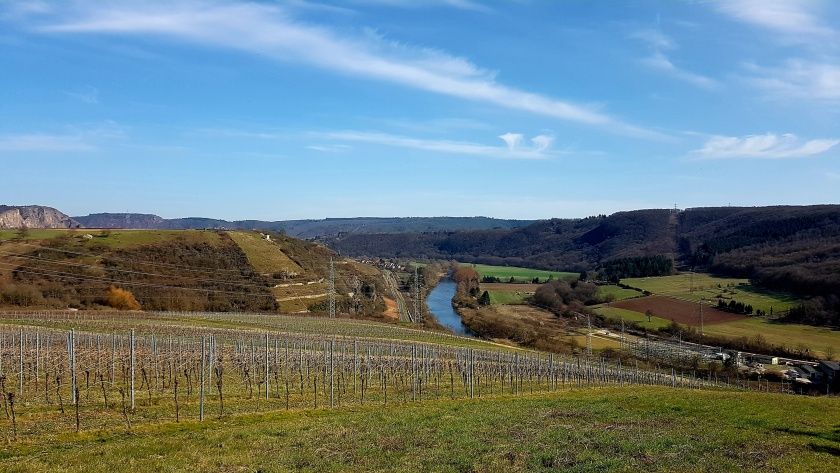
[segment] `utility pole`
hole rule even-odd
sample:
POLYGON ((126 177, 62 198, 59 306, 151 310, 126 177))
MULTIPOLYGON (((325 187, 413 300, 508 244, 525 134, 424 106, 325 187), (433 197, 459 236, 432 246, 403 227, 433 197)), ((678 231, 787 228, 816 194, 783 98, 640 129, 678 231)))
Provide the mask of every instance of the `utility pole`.
POLYGON ((625 327, 625 323, 623 319, 623 317, 621 317, 621 333, 620 346, 622 350, 623 350, 627 349, 626 338, 625 327))
POLYGON ((587 334, 587 354, 590 358, 592 354, 592 331, 591 318, 588 314, 587 316, 588 331, 587 334))
POLYGON ((414 297, 414 301, 415 323, 422 323, 423 319, 422 303, 421 288, 419 278, 419 268, 415 265, 414 280, 415 285, 414 290, 415 294, 414 297))
POLYGON ((336 318, 335 293, 335 274, 334 263, 332 258, 330 258, 329 275, 329 318, 336 318))
POLYGON ((701 299, 699 303, 700 309, 700 331, 702 337, 704 334, 704 330, 703 309, 703 299, 701 299))

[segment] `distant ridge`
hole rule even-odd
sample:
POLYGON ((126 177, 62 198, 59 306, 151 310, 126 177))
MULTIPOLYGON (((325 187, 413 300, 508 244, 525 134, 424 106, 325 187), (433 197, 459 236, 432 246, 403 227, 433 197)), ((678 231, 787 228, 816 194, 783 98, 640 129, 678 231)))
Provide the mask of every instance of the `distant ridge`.
POLYGON ((304 220, 271 221, 249 220, 229 221, 218 219, 194 217, 167 219, 151 214, 125 213, 99 213, 72 218, 84 227, 88 228, 159 229, 255 229, 269 231, 281 231, 291 236, 302 238, 325 238, 353 234, 482 230, 519 228, 532 224, 531 220, 510 220, 485 217, 379 217, 335 218, 304 220))

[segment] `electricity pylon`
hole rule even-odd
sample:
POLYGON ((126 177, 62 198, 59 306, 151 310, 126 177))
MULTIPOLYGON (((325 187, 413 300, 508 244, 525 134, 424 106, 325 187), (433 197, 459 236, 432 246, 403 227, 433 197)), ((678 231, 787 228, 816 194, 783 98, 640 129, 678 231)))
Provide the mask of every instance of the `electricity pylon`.
POLYGON ((335 272, 333 259, 331 257, 330 261, 329 274, 329 318, 336 318, 335 287, 335 272))
POLYGON ((422 323, 423 319, 421 288, 419 278, 419 272, 418 267, 415 267, 414 284, 415 282, 414 308, 416 323, 422 323))

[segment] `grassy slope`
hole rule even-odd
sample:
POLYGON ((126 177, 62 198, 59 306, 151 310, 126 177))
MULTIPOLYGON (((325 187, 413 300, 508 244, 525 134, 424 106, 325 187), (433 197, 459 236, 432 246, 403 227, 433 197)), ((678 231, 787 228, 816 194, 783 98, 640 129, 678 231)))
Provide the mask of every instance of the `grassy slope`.
POLYGON ((502 304, 515 305, 524 304, 526 299, 534 294, 539 285, 535 284, 513 283, 481 283, 480 290, 485 290, 489 293, 492 304, 502 304))
POLYGON ((463 401, 440 401, 393 407, 370 406, 336 410, 278 412, 213 420, 200 424, 193 421, 145 426, 128 435, 121 430, 65 435, 24 444, 11 442, 0 448, 0 470, 11 472, 52 471, 203 471, 667 471, 834 471, 840 468, 840 405, 834 399, 797 397, 755 393, 669 391, 661 388, 607 388, 569 391, 548 395, 463 401))
POLYGON ((762 319, 756 318, 751 318, 722 324, 709 325, 705 326, 705 332, 711 335, 719 335, 737 337, 743 336, 750 337, 760 333, 770 344, 787 346, 791 348, 796 348, 798 344, 803 344, 819 355, 824 355, 827 347, 832 346, 835 354, 840 350, 840 331, 806 325, 769 323, 762 319))
MULTIPOLYGON (((68 234, 78 237, 88 234, 93 235, 92 239, 82 241, 87 245, 100 245, 113 249, 131 248, 146 245, 163 243, 174 240, 179 237, 190 243, 200 243, 205 242, 211 245, 216 245, 221 241, 216 231, 186 230, 91 230, 81 229, 77 230, 59 229, 32 229, 27 231, 27 236, 23 239, 33 244, 39 244, 38 240, 47 240, 68 234)), ((17 236, 17 230, 0 230, 0 241, 12 239, 17 236)))
POLYGON ((249 232, 227 232, 242 250, 246 255, 250 264, 259 272, 265 274, 269 273, 284 272, 299 274, 303 272, 302 268, 293 261, 283 252, 278 244, 263 239, 257 233, 249 232))
POLYGON ((620 308, 603 305, 594 308, 595 312, 608 318, 615 320, 619 320, 623 319, 627 322, 636 322, 642 327, 653 330, 669 326, 671 322, 667 319, 651 316, 650 322, 645 314, 638 312, 620 308))
POLYGON ((500 304, 513 305, 524 304, 528 295, 522 292, 500 291, 493 290, 488 292, 490 296, 491 304, 500 304))
POLYGON ((702 299, 716 301, 719 295, 726 302, 731 299, 751 305, 757 310, 761 309, 769 313, 771 306, 775 312, 787 310, 797 303, 798 299, 790 295, 776 292, 763 290, 750 285, 747 279, 715 277, 707 274, 695 273, 684 273, 676 275, 660 277, 640 278, 630 278, 621 280, 625 284, 655 293, 692 301, 698 301, 702 299))
POLYGON ((525 280, 529 281, 536 277, 544 280, 553 275, 554 279, 563 278, 576 278, 580 275, 578 273, 562 272, 556 272, 526 268, 503 266, 497 266, 478 264, 464 264, 462 265, 472 267, 482 276, 494 276, 506 281, 512 277, 518 280, 525 280))
POLYGON ((627 289, 614 285, 604 285, 598 287, 598 295, 602 300, 611 295, 614 301, 618 301, 643 296, 643 293, 632 289, 627 289))
MULTIPOLYGON (((704 274, 695 274, 692 279, 690 273, 664 277, 632 278, 621 280, 625 284, 647 290, 655 294, 668 295, 687 300, 711 299, 724 290, 734 291, 736 294, 726 294, 738 301, 753 304, 754 307, 769 311, 770 305, 777 309, 790 307, 797 300, 784 294, 760 291, 748 285, 738 285, 748 281, 744 279, 720 278, 704 274), (724 286, 723 290, 718 288, 718 284, 724 286)), ((706 326, 704 331, 708 334, 735 337, 753 337, 759 334, 768 342, 775 345, 783 345, 793 348, 802 345, 809 347, 816 356, 824 356, 827 347, 832 347, 835 353, 840 351, 840 331, 798 324, 782 324, 770 323, 766 319, 754 317, 742 320, 706 326)), ((659 320, 648 325, 644 314, 619 309, 608 307, 602 307, 596 310, 602 314, 614 318, 623 317, 627 320, 644 320, 643 324, 653 329, 660 325, 659 320)))

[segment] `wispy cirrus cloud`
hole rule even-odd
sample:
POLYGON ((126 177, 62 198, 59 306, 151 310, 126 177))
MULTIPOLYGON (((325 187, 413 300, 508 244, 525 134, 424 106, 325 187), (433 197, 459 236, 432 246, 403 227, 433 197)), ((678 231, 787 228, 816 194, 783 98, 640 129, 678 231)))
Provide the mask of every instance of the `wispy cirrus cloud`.
POLYGON ((812 41, 816 38, 837 37, 837 30, 827 24, 821 19, 820 12, 823 1, 759 0, 719 0, 713 3, 717 10, 735 20, 748 24, 770 30, 783 35, 785 41, 802 42, 812 41))
POLYGON ((0 134, 0 152, 80 152, 96 150, 103 143, 125 137, 125 130, 116 123, 108 121, 98 125, 80 126, 69 127, 66 131, 57 133, 47 132, 29 132, 0 134))
POLYGON ((338 73, 393 83, 411 88, 542 116, 600 127, 616 133, 653 139, 664 138, 662 133, 623 121, 592 106, 578 104, 503 84, 495 80, 495 73, 478 66, 466 59, 433 49, 409 46, 372 34, 352 34, 297 21, 291 17, 288 11, 277 5, 261 3, 199 2, 192 0, 182 0, 168 3, 122 2, 73 3, 71 7, 28 16, 27 23, 32 30, 47 34, 82 34, 156 36, 207 46, 237 50, 283 61, 308 65, 338 73))
POLYGON ((656 50, 672 50, 677 48, 677 44, 675 40, 658 29, 639 29, 631 33, 630 37, 644 42, 656 50))
POLYGON ((719 82, 709 77, 682 69, 673 64, 669 58, 663 53, 658 51, 650 56, 642 60, 643 63, 652 68, 666 73, 675 78, 699 87, 709 89, 713 89, 720 86, 719 82))
POLYGON ((719 88, 720 84, 716 79, 681 68, 674 64, 665 51, 676 50, 678 46, 677 42, 661 31, 657 29, 642 29, 632 33, 630 37, 641 41, 647 44, 652 49, 652 54, 640 61, 650 68, 664 73, 674 78, 695 86, 707 89, 719 88))
POLYGON ((523 145, 523 135, 515 133, 506 133, 498 137, 505 142, 505 146, 495 146, 465 141, 429 139, 380 132, 360 131, 337 131, 324 133, 315 133, 314 136, 332 141, 365 143, 369 144, 426 151, 443 154, 454 154, 503 159, 545 159, 562 153, 550 149, 554 138, 543 134, 534 136, 528 146, 523 145))
POLYGON ((798 100, 804 99, 814 102, 835 102, 840 99, 840 59, 837 55, 840 43, 840 29, 825 21, 826 2, 820 0, 800 1, 770 0, 722 0, 712 3, 717 10, 732 19, 761 29, 770 33, 766 39, 801 48, 796 55, 770 66, 748 63, 738 75, 745 82, 760 89, 771 99, 798 100))
POLYGON ((783 159, 811 157, 825 153, 840 143, 840 139, 822 139, 802 140, 794 134, 779 134, 768 133, 761 135, 749 135, 741 137, 719 136, 714 136, 708 139, 702 148, 696 150, 691 153, 695 157, 703 159, 783 159))
POLYGON ((800 59, 789 59, 778 66, 770 67, 765 67, 752 64, 746 64, 743 78, 746 82, 760 88, 775 98, 794 99, 803 99, 814 101, 836 102, 840 100, 840 63, 831 63, 800 59))
POLYGON ((88 86, 81 89, 69 91, 65 92, 66 95, 83 103, 88 104, 94 105, 99 103, 99 91, 97 87, 88 86))
POLYGON ((39 133, 28 133, 24 134, 14 134, 0 135, 0 151, 11 152, 37 152, 41 151, 64 152, 89 151, 96 147, 85 140, 82 136, 76 135, 62 135, 39 133))
POLYGON ((352 3, 405 8, 438 7, 446 7, 464 10, 483 12, 489 12, 493 10, 487 5, 481 2, 473 0, 352 0, 352 3))
POLYGON ((353 148, 349 145, 343 144, 324 144, 320 145, 309 145, 305 147, 311 150, 328 153, 342 153, 348 151, 353 148))

